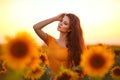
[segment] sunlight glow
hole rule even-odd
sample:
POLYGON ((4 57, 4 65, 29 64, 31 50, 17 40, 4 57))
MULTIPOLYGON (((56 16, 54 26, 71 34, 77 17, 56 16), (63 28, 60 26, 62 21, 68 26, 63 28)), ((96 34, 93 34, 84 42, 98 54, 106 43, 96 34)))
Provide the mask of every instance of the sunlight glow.
MULTIPOLYGON (((120 46, 120 30, 119 32, 120 24, 120 1, 118 0, 81 0, 77 1, 73 0, 68 1, 68 0, 61 1, 61 0, 58 1, 54 0, 46 0, 42 1, 38 0, 11 0, 5 1, 7 0, 1 0, 0 3, 0 35, 13 35, 17 32, 21 30, 29 31, 36 39, 38 41, 40 40, 33 30, 33 25, 38 22, 45 19, 58 15, 60 13, 66 12, 69 13, 74 13, 78 16, 80 17, 81 24, 84 34, 85 41, 87 44, 102 43, 115 44, 119 44, 120 46)), ((58 38, 59 32, 56 30, 57 26, 57 22, 55 22, 51 24, 44 28, 44 31, 58 38)))

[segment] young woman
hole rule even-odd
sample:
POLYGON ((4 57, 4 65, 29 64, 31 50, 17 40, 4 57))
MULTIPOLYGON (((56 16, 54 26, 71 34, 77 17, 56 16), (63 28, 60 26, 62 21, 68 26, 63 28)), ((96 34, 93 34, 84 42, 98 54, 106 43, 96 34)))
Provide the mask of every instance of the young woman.
POLYGON ((80 56, 84 50, 85 48, 83 36, 83 33, 81 27, 79 18, 74 14, 70 13, 66 14, 67 13, 63 13, 61 14, 60 14, 56 16, 42 21, 34 25, 33 27, 38 36, 47 44, 48 48, 48 52, 47 54, 49 62, 49 67, 53 72, 58 73, 60 69, 61 66, 63 66, 63 67, 72 69, 74 67, 80 64, 80 60, 81 60, 80 56), (55 39, 55 38, 48 34, 43 31, 42 32, 42 28, 51 23, 55 21, 59 21, 59 23, 57 29, 60 32, 59 39, 55 39))

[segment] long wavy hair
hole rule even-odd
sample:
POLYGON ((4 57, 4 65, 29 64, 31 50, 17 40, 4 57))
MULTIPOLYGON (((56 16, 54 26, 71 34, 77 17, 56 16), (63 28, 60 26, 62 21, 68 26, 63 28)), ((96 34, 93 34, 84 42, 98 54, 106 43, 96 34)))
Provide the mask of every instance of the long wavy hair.
POLYGON ((67 44, 66 45, 68 49, 68 67, 71 68, 74 66, 78 66, 80 63, 81 58, 80 57, 83 52, 83 51, 85 47, 83 36, 82 28, 81 27, 79 18, 75 15, 71 13, 65 15, 68 16, 68 17, 70 21, 70 30, 71 30, 67 35, 67 44))

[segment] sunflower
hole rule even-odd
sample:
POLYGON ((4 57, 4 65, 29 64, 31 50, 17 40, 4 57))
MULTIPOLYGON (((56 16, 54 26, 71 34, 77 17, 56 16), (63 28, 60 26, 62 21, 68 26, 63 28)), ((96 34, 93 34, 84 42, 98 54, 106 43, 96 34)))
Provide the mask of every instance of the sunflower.
POLYGON ((69 69, 63 69, 63 70, 59 72, 60 73, 56 75, 54 80, 77 80, 78 78, 78 74, 75 72, 69 69))
POLYGON ((47 65, 48 63, 48 59, 46 53, 42 53, 39 58, 40 58, 44 65, 47 65))
POLYGON ((98 76, 99 77, 103 77, 113 65, 114 63, 114 56, 115 56, 112 50, 111 51, 109 47, 109 49, 103 46, 96 45, 96 46, 91 47, 83 53, 81 57, 81 61, 80 65, 83 69, 83 71, 87 74, 92 77, 98 76))
POLYGON ((118 66, 114 67, 111 71, 111 76, 116 79, 120 79, 120 66, 118 66))
POLYGON ((38 48, 39 56, 42 52, 42 47, 40 46, 38 46, 38 48))
POLYGON ((33 70, 29 70, 25 73, 24 77, 29 80, 38 80, 44 73, 44 69, 41 67, 35 67, 37 68, 33 70))
POLYGON ((47 47, 44 43, 42 46, 42 53, 47 53, 48 45, 47 47))
POLYGON ((29 33, 25 32, 21 32, 17 33, 14 37, 7 37, 6 43, 4 49, 5 54, 4 55, 5 60, 6 58, 7 64, 8 66, 14 69, 19 69, 17 68, 22 69, 26 66, 27 62, 28 64, 31 58, 31 56, 37 56, 37 51, 36 47, 37 45, 35 41, 29 33))
POLYGON ((35 67, 39 67, 41 62, 43 62, 38 58, 40 57, 32 57, 31 60, 27 65, 28 68, 33 70, 37 68, 35 67))
POLYGON ((0 68, 0 74, 2 74, 6 73, 7 69, 6 66, 7 68, 6 63, 6 62, 2 60, 1 61, 0 66, 1 70, 0 68))
POLYGON ((84 78, 85 77, 85 73, 81 70, 76 70, 74 71, 78 74, 79 78, 84 78))

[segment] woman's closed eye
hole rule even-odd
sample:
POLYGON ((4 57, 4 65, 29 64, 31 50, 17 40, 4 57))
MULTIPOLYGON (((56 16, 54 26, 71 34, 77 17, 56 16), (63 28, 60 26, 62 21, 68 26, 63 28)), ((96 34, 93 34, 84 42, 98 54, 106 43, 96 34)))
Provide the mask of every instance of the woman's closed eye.
POLYGON ((69 25, 68 24, 65 20, 64 23, 65 25, 69 25))

